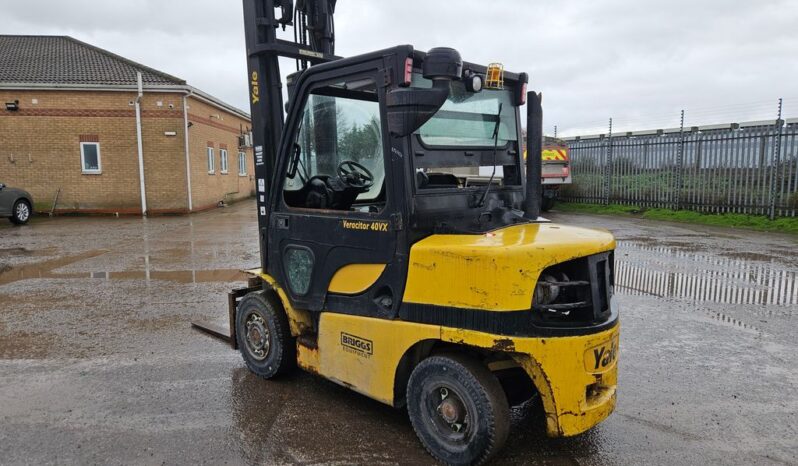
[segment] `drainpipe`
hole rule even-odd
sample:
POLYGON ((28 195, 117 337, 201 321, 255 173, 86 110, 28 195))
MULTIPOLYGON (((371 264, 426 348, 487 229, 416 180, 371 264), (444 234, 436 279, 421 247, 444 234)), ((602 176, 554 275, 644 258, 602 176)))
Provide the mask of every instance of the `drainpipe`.
POLYGON ((187 109, 188 111, 187 98, 194 94, 192 89, 187 94, 183 96, 184 129, 184 137, 186 170, 188 199, 188 207, 189 213, 193 211, 192 197, 191 178, 190 153, 189 152, 189 123, 187 109))
POLYGON ((141 72, 137 72, 138 95, 135 101, 136 126, 137 136, 137 143, 140 187, 141 197, 141 207, 143 216, 147 216, 147 210, 145 184, 142 135, 141 116, 141 101, 143 97, 143 85, 141 72))

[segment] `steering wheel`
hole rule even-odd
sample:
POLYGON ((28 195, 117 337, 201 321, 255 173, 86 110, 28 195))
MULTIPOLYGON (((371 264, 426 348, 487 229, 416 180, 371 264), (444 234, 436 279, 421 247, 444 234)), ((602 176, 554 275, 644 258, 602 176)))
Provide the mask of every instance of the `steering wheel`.
POLYGON ((338 177, 347 186, 366 190, 374 185, 374 176, 365 166, 353 161, 348 160, 340 163, 337 168, 338 177))

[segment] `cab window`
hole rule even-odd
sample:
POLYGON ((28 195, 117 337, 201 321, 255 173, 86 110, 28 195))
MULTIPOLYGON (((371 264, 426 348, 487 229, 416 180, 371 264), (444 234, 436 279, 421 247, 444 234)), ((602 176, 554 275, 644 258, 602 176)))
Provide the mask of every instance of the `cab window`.
MULTIPOLYGON (((499 147, 504 147, 509 142, 517 142, 516 123, 516 108, 512 105, 510 89, 486 89, 481 92, 469 92, 462 81, 450 81, 449 97, 435 115, 415 132, 427 146, 455 146, 492 148, 496 142, 499 147), (498 119, 499 124, 498 141, 494 142, 493 133, 498 119)), ((429 88, 433 83, 417 73, 413 73, 411 87, 429 88)))
POLYGON ((340 210, 358 210, 377 213, 384 203, 384 182, 385 174, 381 123, 376 87, 372 79, 342 82, 314 89, 305 102, 295 139, 290 156, 283 191, 286 204, 293 207, 340 210))

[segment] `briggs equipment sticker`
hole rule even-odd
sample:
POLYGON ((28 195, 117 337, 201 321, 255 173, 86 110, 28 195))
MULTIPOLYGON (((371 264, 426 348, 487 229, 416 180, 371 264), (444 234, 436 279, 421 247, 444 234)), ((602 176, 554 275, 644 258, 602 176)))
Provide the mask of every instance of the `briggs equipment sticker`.
POLYGON ((370 340, 352 335, 341 331, 341 344, 344 351, 363 357, 369 358, 373 353, 373 342, 370 340))

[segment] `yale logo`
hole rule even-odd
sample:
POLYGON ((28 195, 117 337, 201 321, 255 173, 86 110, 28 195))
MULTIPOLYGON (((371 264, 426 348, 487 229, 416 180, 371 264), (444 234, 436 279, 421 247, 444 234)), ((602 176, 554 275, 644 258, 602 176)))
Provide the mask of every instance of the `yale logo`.
POLYGON ((342 220, 342 226, 347 229, 354 230, 366 230, 383 232, 387 232, 389 226, 388 222, 376 221, 372 222, 360 221, 356 221, 342 220))
POLYGON ((617 359, 618 351, 618 337, 616 336, 611 341, 587 350, 584 357, 585 359, 585 369, 589 372, 603 372, 610 369, 613 366, 617 359))
POLYGON ((373 345, 372 341, 343 332, 341 332, 341 344, 345 352, 346 351, 366 357, 370 357, 373 353, 373 345))
POLYGON ((258 75, 257 71, 253 71, 251 75, 250 86, 251 84, 251 94, 252 104, 259 103, 259 92, 258 75))

